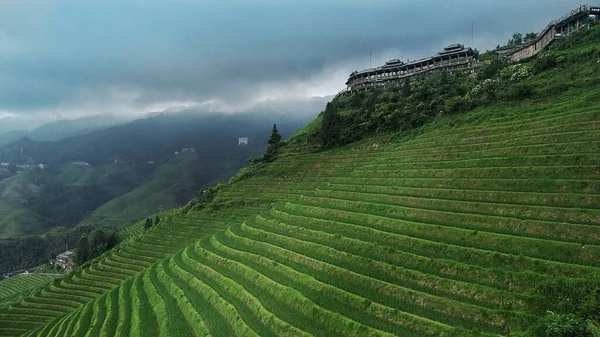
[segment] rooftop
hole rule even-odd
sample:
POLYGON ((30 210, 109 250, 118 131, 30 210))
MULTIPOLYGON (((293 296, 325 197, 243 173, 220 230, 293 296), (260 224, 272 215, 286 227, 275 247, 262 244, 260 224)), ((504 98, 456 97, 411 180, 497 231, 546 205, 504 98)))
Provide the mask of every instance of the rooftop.
POLYGON ((67 258, 73 255, 74 253, 74 251, 70 250, 72 251, 67 251, 62 253, 58 255, 57 254, 57 258, 67 258))
POLYGON ((423 62, 428 62, 435 59, 439 57, 445 57, 451 54, 462 52, 473 52, 473 49, 469 47, 465 48, 465 46, 457 43, 458 44, 452 44, 446 47, 441 51, 436 54, 436 55, 416 60, 410 61, 405 63, 397 59, 393 59, 388 61, 382 66, 374 68, 365 69, 361 71, 355 71, 350 74, 350 77, 352 77, 359 74, 363 74, 386 69, 386 68, 408 66, 417 65, 423 62))

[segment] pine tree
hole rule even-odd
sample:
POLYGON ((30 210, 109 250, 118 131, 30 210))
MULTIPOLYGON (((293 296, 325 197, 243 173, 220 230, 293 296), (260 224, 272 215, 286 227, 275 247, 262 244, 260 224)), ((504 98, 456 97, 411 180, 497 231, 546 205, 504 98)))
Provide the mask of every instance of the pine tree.
POLYGON ((160 219, 158 215, 157 214, 154 220, 154 225, 158 225, 160 223, 160 219))
POLYGON ((147 229, 148 229, 152 227, 153 225, 152 220, 150 218, 146 218, 144 226, 146 230, 147 229))
POLYGON ((281 144, 281 138, 282 138, 277 129, 276 124, 274 124, 270 138, 268 141, 269 146, 268 147, 263 156, 263 161, 266 162, 272 162, 275 158, 278 150, 281 144))
POLYGON ((276 124, 273 124, 272 132, 269 140, 268 143, 270 146, 274 146, 279 147, 281 140, 282 137, 281 136, 277 129, 276 124))
POLYGON ((321 128, 319 133, 319 137, 320 141, 322 147, 327 148, 335 146, 339 144, 341 133, 341 119, 336 109, 329 103, 328 103, 324 112, 323 113, 321 128))

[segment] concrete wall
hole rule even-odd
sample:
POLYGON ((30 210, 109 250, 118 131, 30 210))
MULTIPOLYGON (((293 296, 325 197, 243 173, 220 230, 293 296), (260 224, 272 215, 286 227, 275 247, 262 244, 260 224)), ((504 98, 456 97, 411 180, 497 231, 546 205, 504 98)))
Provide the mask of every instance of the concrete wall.
POLYGON ((556 27, 552 26, 547 30, 545 34, 539 37, 536 41, 528 46, 513 53, 506 55, 511 61, 516 62, 533 57, 539 53, 553 41, 556 37, 556 27))

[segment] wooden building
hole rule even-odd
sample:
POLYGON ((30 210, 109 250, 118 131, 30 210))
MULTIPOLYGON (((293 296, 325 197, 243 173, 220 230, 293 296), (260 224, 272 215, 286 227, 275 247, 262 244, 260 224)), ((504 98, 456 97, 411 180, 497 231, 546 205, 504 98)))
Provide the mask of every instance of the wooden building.
POLYGON ((430 57, 405 63, 397 59, 391 60, 379 67, 353 72, 346 83, 347 87, 341 93, 360 91, 376 86, 389 86, 403 83, 406 79, 435 72, 445 71, 449 72, 458 71, 471 73, 479 65, 475 51, 471 48, 466 48, 462 45, 458 44, 454 44, 445 48, 435 55, 430 57))

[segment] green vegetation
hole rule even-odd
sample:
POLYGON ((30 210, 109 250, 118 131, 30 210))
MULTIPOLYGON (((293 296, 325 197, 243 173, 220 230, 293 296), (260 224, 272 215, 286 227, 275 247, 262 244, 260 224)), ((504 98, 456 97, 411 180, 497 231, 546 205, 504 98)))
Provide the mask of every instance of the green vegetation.
POLYGON ((73 248, 81 236, 92 230, 92 226, 79 226, 73 229, 55 228, 41 236, 29 236, 18 238, 10 238, 0 240, 0 250, 2 257, 0 260, 0 274, 8 273, 19 270, 23 270, 46 262, 63 252, 69 248, 73 248))
POLYGON ((195 153, 183 153, 171 158, 161 165, 141 184, 130 191, 101 205, 85 218, 83 222, 107 225, 122 224, 130 224, 150 215, 163 209, 175 208, 185 204, 195 196, 197 190, 204 187, 213 185, 221 181, 226 181, 244 163, 246 158, 240 153, 235 162, 223 161, 209 161, 195 153))
POLYGON ((144 223, 144 228, 147 229, 151 228, 153 224, 152 220, 149 219, 151 218, 146 218, 145 222, 144 223))
POLYGON ((26 171, 10 178, 0 181, 0 213, 3 219, 0 225, 0 237, 17 237, 27 235, 39 235, 57 227, 71 228, 75 226, 93 210, 110 200, 124 193, 134 186, 141 184, 148 174, 147 168, 125 165, 78 166, 67 164, 44 170, 26 171))
POLYGON ((0 308, 11 304, 17 302, 22 299, 23 296, 27 296, 35 289, 46 285, 55 279, 62 276, 62 274, 54 272, 54 273, 37 273, 22 274, 0 281, 0 308))
POLYGON ((404 132, 418 128, 429 122, 437 116, 458 113, 466 104, 463 97, 471 91, 475 83, 471 80, 462 75, 451 75, 447 73, 440 73, 390 89, 375 89, 351 95, 342 96, 328 104, 322 115, 322 127, 311 136, 320 141, 320 147, 325 149, 352 143, 365 137, 384 132, 404 132))
MULTIPOLYGON (((145 220, 120 233, 121 243, 62 278, 0 311, 0 336, 218 335, 305 336, 596 336, 599 330, 600 222, 600 104, 597 59, 588 57, 600 51, 600 27, 571 37, 583 42, 569 48, 567 38, 544 56, 528 64, 502 67, 486 81, 450 77, 446 80, 471 85, 464 97, 475 105, 452 113, 432 113, 453 98, 415 108, 423 116, 409 116, 400 123, 374 122, 369 128, 362 122, 370 108, 394 112, 380 106, 384 91, 337 98, 330 105, 356 134, 341 130, 339 144, 323 144, 319 124, 326 114, 287 141, 272 163, 255 163, 227 183, 203 191, 184 208, 161 213, 159 222, 144 230, 145 220), (523 85, 533 90, 520 99, 508 99, 519 93, 523 85), (397 129, 414 119, 415 124, 397 129)), ((442 77, 411 82, 411 93, 428 92, 418 88, 442 77)), ((406 101, 398 96, 390 104, 406 101)))
MULTIPOLYGON (((75 250, 75 263, 80 265, 93 258, 116 246, 118 242, 118 238, 117 231, 113 229, 108 229, 96 228, 87 235, 82 236, 77 243, 75 250)), ((152 224, 151 220, 147 218, 145 223, 150 222, 150 228, 152 224)))
POLYGON ((276 159, 277 153, 281 144, 281 136, 278 131, 276 126, 274 123, 270 137, 268 141, 268 146, 263 156, 262 160, 267 163, 274 161, 276 159))
MULTIPOLYGON (((91 165, 79 165, 55 161, 43 170, 25 170, 21 173, 0 180, 0 251, 6 251, 0 263, 0 273, 26 269, 47 261, 55 255, 75 246, 80 236, 99 226, 124 227, 162 210, 183 206, 196 195, 196 191, 226 180, 246 164, 247 157, 263 152, 266 145, 268 127, 258 121, 248 121, 246 116, 222 117, 213 116, 201 117, 172 115, 157 117, 80 136, 75 139, 53 142, 25 141, 0 149, 0 156, 7 155, 6 160, 18 160, 10 155, 22 146, 34 162, 43 162, 51 154, 70 160, 88 160, 91 165), (252 137, 248 146, 236 146, 238 135, 252 137), (194 152, 188 151, 175 155, 173 150, 196 146, 194 152)), ((283 130, 289 130, 301 124, 296 120, 282 122, 283 130)))

